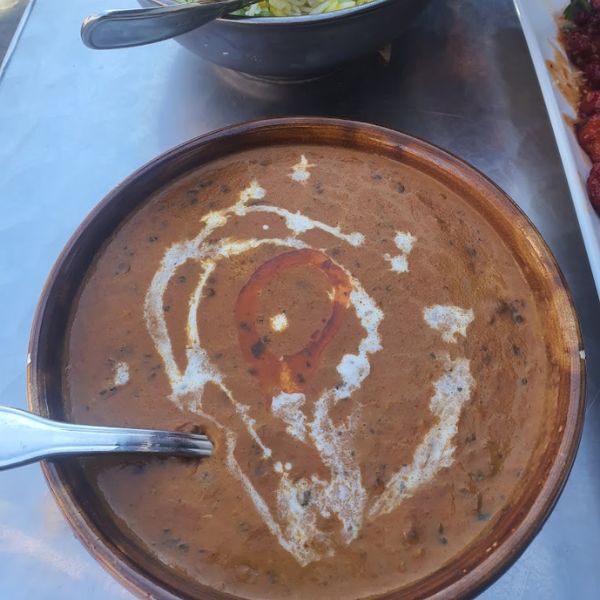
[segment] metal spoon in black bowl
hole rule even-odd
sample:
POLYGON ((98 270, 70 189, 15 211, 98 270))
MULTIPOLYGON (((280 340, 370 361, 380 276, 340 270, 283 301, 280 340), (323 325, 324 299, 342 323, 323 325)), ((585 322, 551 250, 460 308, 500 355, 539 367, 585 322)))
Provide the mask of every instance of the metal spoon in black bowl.
POLYGON ((214 447, 205 435, 155 430, 80 425, 55 421, 43 418, 28 412, 0 405, 0 470, 11 468, 43 459, 67 455, 86 455, 100 453, 128 453, 135 452, 192 457, 210 456, 214 447))
POLYGON ((176 6, 166 6, 150 8, 112 10, 84 18, 81 29, 81 36, 85 45, 94 49, 111 49, 144 45, 178 36, 192 30, 221 16, 256 2, 258 0, 208 0, 210 1, 187 3, 176 6))

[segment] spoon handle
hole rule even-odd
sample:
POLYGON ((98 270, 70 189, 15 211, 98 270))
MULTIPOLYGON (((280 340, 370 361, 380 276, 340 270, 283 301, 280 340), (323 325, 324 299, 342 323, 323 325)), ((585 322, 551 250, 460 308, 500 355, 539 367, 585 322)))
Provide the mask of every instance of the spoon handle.
POLYGON ((107 49, 129 47, 143 45, 175 37, 198 27, 224 14, 251 2, 248 0, 219 0, 207 2, 189 3, 176 6, 105 11, 99 14, 86 17, 82 23, 81 36, 85 45, 94 49, 107 49))
POLYGON ((108 453, 139 452, 197 457, 211 455, 213 446, 206 436, 202 435, 167 431, 79 425, 54 421, 40 417, 28 412, 8 407, 0 406, 0 470, 6 469, 36 461, 44 458, 65 455, 84 455, 98 453, 108 453))

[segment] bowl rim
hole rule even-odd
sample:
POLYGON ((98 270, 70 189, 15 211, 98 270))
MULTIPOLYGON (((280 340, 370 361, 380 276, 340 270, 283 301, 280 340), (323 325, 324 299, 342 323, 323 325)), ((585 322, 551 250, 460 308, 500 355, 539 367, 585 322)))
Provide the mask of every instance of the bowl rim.
MULTIPOLYGON (((365 4, 335 11, 311 15, 277 16, 267 17, 251 16, 233 16, 219 17, 214 21, 242 26, 262 25, 266 26, 275 25, 283 25, 300 26, 312 23, 321 23, 326 22, 346 16, 368 12, 377 9, 382 5, 405 0, 372 0, 365 4)), ((174 6, 184 4, 175 0, 143 0, 156 6, 174 6)), ((421 0, 423 3, 427 0, 421 0)))
MULTIPOLYGON (((527 229, 527 239, 532 251, 553 290, 552 300, 563 337, 569 367, 568 388, 569 395, 564 421, 556 436, 560 436, 549 466, 543 473, 543 480, 529 505, 519 511, 516 525, 500 544, 493 543, 482 558, 475 559, 472 570, 464 570, 453 578, 447 575, 448 585, 414 597, 439 600, 472 597, 490 585, 508 569, 524 551, 540 530, 554 507, 565 485, 574 462, 581 437, 585 407, 585 356, 578 319, 570 293, 556 260, 539 232, 520 208, 504 191, 479 171, 461 159, 434 145, 413 136, 374 125, 347 120, 315 117, 287 117, 246 122, 226 127, 198 136, 163 153, 136 170, 105 196, 88 214, 66 244, 49 274, 36 309, 29 344, 27 367, 27 395, 29 410, 47 417, 47 404, 44 395, 45 375, 40 368, 41 354, 53 352, 40 344, 44 319, 49 320, 46 309, 62 270, 72 258, 73 251, 97 216, 124 196, 129 188, 141 179, 204 148, 223 143, 228 147, 223 153, 236 152, 236 142, 241 138, 262 134, 270 137, 247 147, 259 147, 268 143, 285 144, 287 134, 328 128, 346 136, 350 146, 354 136, 362 137, 362 151, 370 152, 377 143, 391 156, 405 154, 430 161, 432 167, 456 175, 458 181, 470 185, 478 184, 482 195, 489 192, 501 207, 497 210, 503 217, 510 218, 512 231, 527 229)), ((97 528, 76 498, 70 484, 61 474, 60 461, 42 461, 41 467, 48 484, 60 508, 79 539, 92 555, 119 581, 138 596, 169 600, 189 597, 173 591, 168 584, 149 575, 97 528)), ((376 597, 394 600, 407 597, 401 588, 376 597)), ((327 134, 314 143, 327 144, 327 134)), ((427 581, 430 575, 408 585, 427 581)))

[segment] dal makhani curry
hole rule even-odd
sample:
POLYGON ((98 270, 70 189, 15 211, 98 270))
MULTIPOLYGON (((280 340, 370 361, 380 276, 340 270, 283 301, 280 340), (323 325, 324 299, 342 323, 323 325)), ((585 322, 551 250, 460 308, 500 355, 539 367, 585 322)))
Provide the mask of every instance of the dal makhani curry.
POLYGON ((175 570, 216 589, 245 598, 361 598, 399 588, 433 572, 465 548, 500 517, 533 456, 547 404, 554 402, 554 368, 545 348, 542 320, 522 269, 504 241, 472 206, 430 176, 384 157, 308 144, 248 150, 207 164, 157 192, 114 233, 90 269, 73 311, 64 362, 69 417, 76 422, 206 432, 215 444, 215 454, 207 460, 106 458, 85 459, 84 470, 116 519, 153 556, 175 570))

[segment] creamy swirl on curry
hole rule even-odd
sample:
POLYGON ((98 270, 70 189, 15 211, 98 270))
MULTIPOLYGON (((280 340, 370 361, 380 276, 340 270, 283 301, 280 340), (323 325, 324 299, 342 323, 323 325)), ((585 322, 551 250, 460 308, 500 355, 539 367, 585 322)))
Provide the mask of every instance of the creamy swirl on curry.
POLYGON ((99 256, 82 289, 69 334, 66 370, 71 416, 77 421, 206 431, 216 443, 215 456, 203 462, 152 459, 138 463, 116 459, 86 461, 86 470, 116 517, 158 560, 210 586, 245 597, 362 597, 394 589, 435 570, 461 550, 501 514, 535 447, 546 387, 551 383, 539 317, 529 288, 509 248, 471 206, 429 176, 384 158, 336 149, 306 146, 269 148, 245 152, 212 163, 159 191, 116 232, 99 256))

